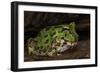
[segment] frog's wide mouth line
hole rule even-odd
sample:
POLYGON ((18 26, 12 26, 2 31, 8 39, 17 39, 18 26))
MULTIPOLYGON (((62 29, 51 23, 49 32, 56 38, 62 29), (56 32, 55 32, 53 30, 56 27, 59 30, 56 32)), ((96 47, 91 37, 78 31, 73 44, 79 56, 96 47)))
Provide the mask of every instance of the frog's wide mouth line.
POLYGON ((44 12, 40 12, 24 11, 24 60, 25 62, 34 61, 40 61, 57 60, 62 60, 67 59, 65 60, 73 59, 89 59, 90 57, 90 15, 88 14, 84 14, 66 13, 62 13, 44 12))

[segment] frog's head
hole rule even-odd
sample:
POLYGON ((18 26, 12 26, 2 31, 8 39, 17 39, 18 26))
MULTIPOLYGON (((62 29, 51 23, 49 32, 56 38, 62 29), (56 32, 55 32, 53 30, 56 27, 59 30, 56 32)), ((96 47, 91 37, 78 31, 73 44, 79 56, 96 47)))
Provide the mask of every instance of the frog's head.
POLYGON ((76 33, 75 24, 76 26, 75 22, 71 22, 70 24, 64 25, 64 27, 63 28, 65 33, 64 38, 65 39, 70 42, 76 42, 78 39, 78 34, 76 33))

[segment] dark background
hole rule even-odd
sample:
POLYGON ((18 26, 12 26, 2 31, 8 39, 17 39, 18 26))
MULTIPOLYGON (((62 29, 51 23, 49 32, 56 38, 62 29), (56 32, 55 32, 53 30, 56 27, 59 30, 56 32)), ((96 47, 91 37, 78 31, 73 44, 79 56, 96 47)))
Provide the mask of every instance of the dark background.
POLYGON ((90 15, 88 14, 81 14, 65 13, 57 13, 51 12, 53 13, 49 12, 36 12, 28 11, 24 11, 24 45, 25 43, 24 48, 24 61, 33 61, 52 60, 67 59, 83 59, 90 58, 90 15), (58 56, 54 57, 39 57, 41 56, 37 57, 39 56, 34 57, 31 55, 30 57, 28 54, 28 50, 26 44, 28 38, 32 37, 34 38, 40 30, 46 27, 47 26, 57 25, 65 23, 69 23, 71 22, 75 22, 76 24, 76 30, 79 36, 79 38, 78 45, 72 49, 64 52, 63 53, 61 56, 57 57, 58 56))

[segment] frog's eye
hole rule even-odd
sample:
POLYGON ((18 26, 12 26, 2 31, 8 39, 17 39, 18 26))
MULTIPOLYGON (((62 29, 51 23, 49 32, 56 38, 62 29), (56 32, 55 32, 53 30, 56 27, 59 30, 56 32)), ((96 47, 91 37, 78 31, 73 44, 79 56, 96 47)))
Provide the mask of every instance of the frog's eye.
POLYGON ((69 29, 69 27, 62 27, 65 29, 69 29))
POLYGON ((64 31, 68 31, 70 29, 68 27, 64 27, 63 30, 64 31))

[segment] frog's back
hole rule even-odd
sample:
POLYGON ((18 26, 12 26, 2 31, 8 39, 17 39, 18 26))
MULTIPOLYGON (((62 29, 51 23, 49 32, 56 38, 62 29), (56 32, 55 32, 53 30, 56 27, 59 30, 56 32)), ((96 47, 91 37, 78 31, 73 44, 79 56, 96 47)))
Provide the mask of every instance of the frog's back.
POLYGON ((56 32, 60 32, 63 28, 65 26, 61 25, 58 25, 54 26, 48 26, 45 28, 44 28, 40 31, 38 36, 41 37, 43 37, 45 40, 46 37, 50 38, 54 36, 56 33, 56 32))

